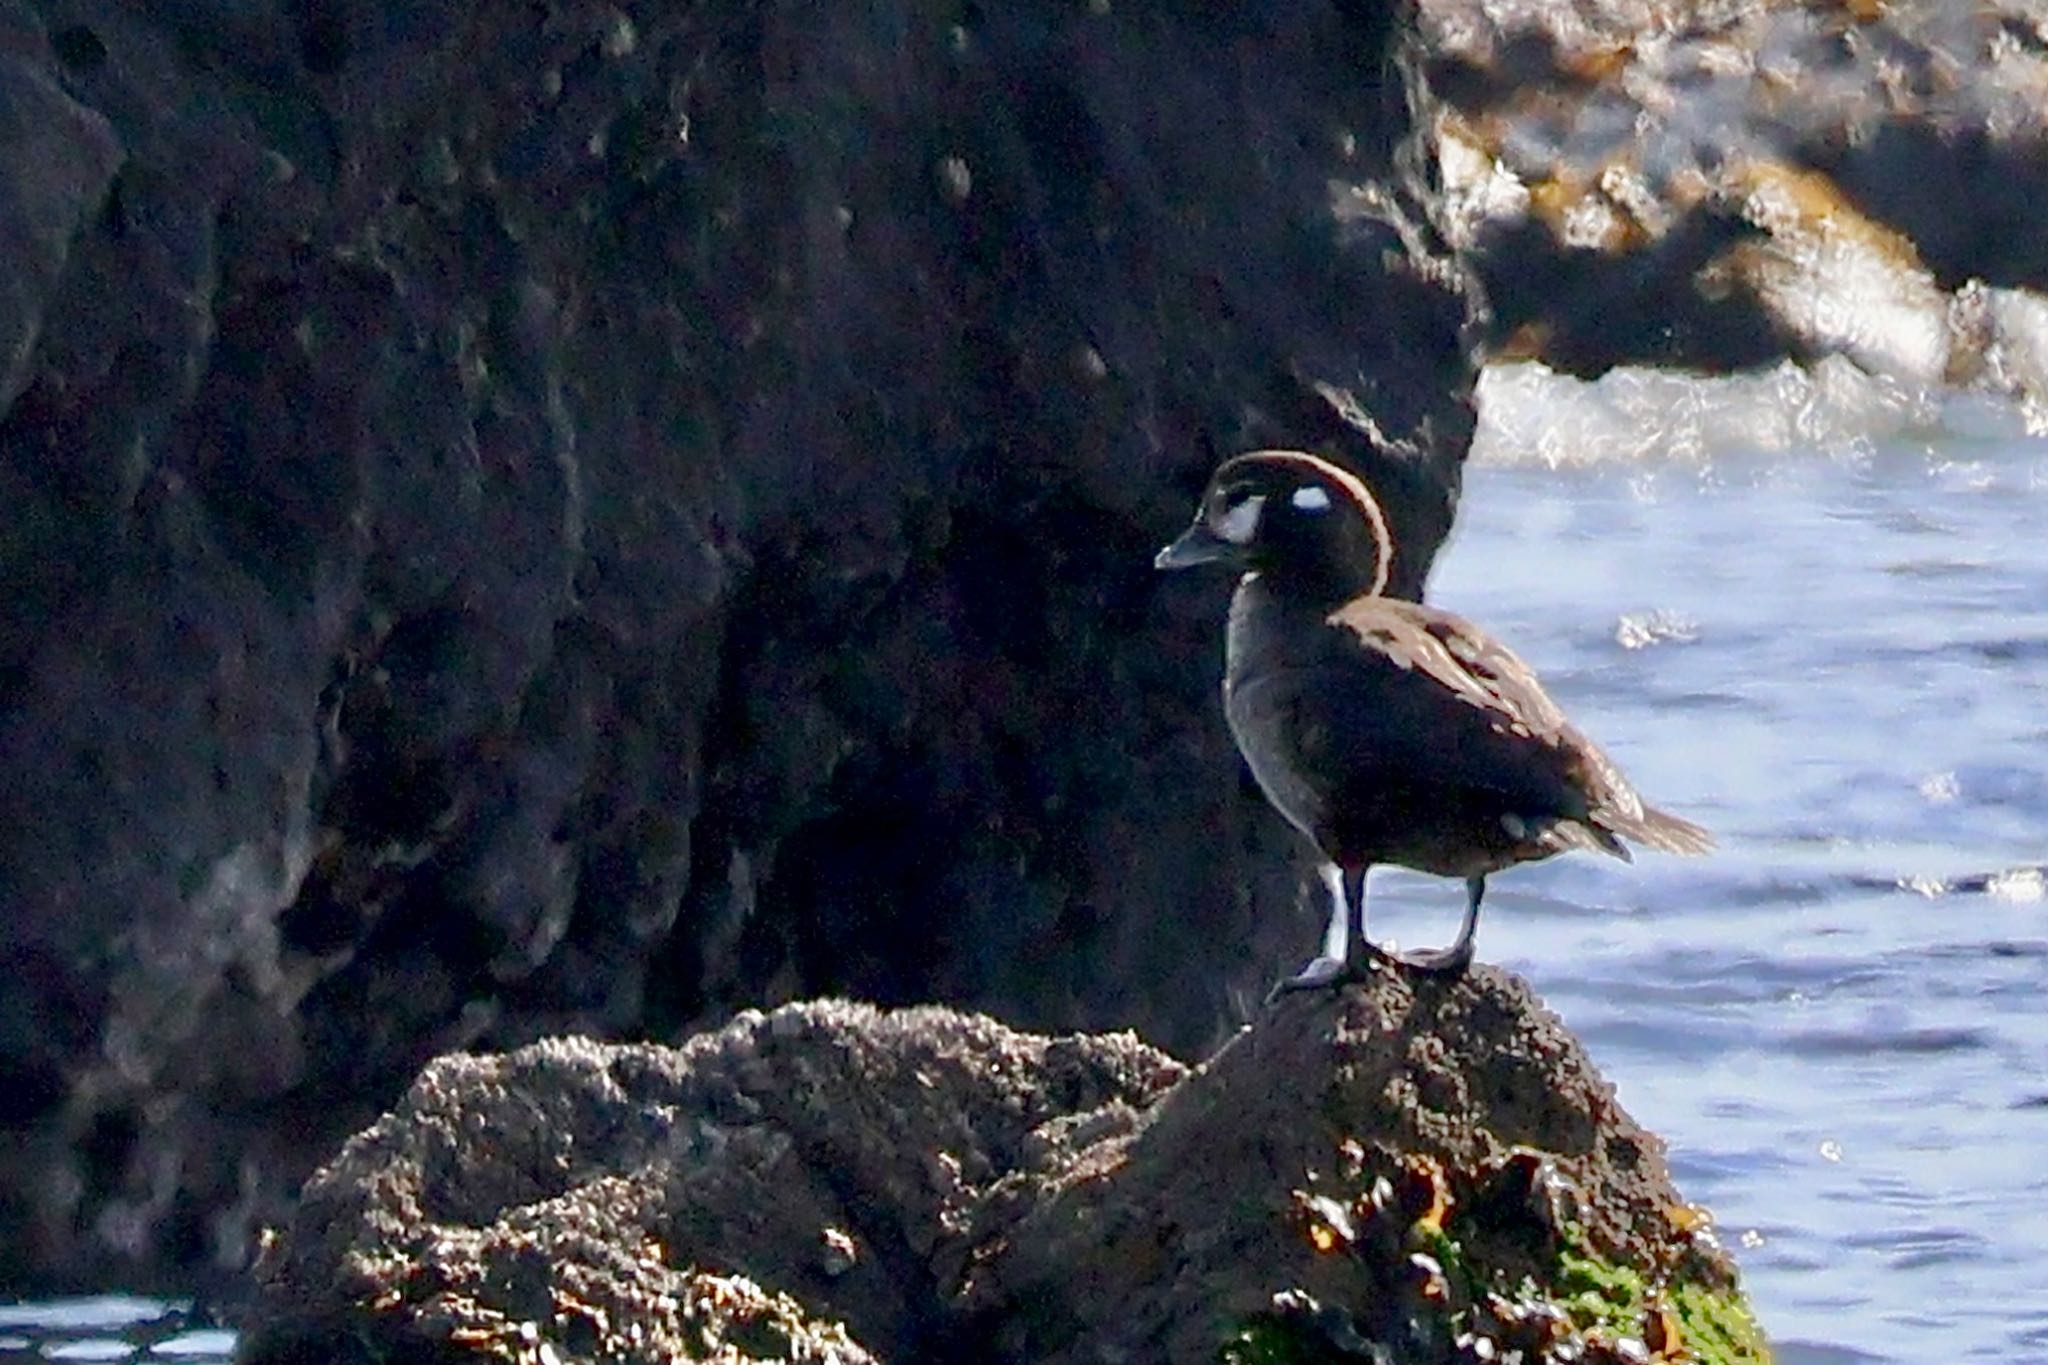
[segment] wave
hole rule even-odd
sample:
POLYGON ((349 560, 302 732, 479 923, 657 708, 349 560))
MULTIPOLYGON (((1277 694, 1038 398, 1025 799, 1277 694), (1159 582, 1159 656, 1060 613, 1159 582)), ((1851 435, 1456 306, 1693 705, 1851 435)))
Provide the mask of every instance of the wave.
POLYGON ((1478 388, 1479 425, 1470 458, 1481 465, 1562 468, 1622 464, 1713 465, 1725 459, 1784 453, 1806 458, 1861 459, 1897 442, 2016 441, 2043 436, 2041 414, 2031 404, 2003 395, 1916 383, 1869 373, 1843 356, 1828 356, 1808 366, 1786 361, 1770 369, 1723 376, 1706 376, 1641 368, 1621 368, 1588 382, 1531 361, 1492 364, 1483 371, 1478 388))

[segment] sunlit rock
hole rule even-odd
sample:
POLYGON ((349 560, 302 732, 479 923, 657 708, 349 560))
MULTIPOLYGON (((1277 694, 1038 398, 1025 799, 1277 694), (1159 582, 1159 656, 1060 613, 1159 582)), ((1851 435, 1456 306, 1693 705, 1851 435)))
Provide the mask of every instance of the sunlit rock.
POLYGON ((832 1001, 747 1016, 674 1049, 553 1040, 498 1058, 451 1056, 429 1066, 396 1107, 312 1179, 296 1218, 267 1241, 242 1356, 251 1365, 310 1359, 449 1360, 966 1360, 1041 1362, 1394 1359, 1413 1365, 1489 1359, 1617 1364, 1649 1354, 1716 1365, 1769 1360, 1710 1216, 1674 1189, 1658 1139, 1632 1122, 1574 1040, 1516 978, 1486 967, 1449 981, 1388 971, 1343 994, 1294 997, 1192 1072, 1127 1035, 1038 1037, 937 1008, 887 1012, 832 1001))
POLYGON ((1422 23, 1454 239, 1477 252, 1495 309, 1496 351, 1591 375, 1621 362, 1654 360, 1712 370, 1751 367, 1781 356, 1847 355, 1872 372, 1910 383, 1931 383, 1951 367, 1948 295, 1978 279, 2000 287, 2048 285, 2048 252, 2034 223, 2048 187, 2048 56, 2039 16, 2027 4, 1955 5, 1930 0, 1848 5, 1523 4, 1512 0, 1424 0, 1422 23))

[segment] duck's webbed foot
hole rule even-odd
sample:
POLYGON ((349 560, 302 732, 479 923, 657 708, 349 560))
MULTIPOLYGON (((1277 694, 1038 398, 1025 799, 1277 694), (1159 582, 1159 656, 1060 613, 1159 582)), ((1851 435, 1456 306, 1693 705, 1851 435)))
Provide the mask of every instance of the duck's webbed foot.
POLYGON ((1473 944, 1468 940, 1461 940, 1443 948, 1385 952, 1388 959, 1412 970, 1428 974, 1454 975, 1467 970, 1474 958, 1473 944))
POLYGON ((1376 950, 1368 949, 1366 954, 1351 953, 1344 959, 1319 955, 1294 976, 1283 978, 1272 987, 1265 999, 1269 1007, 1284 996, 1295 992, 1333 989, 1349 983, 1365 980, 1370 971, 1376 950))
POLYGON ((1330 893, 1331 910, 1322 953, 1295 975, 1275 983, 1265 1001, 1270 1006, 1289 993, 1328 989, 1366 979, 1376 962, 1385 956, 1365 939, 1363 919, 1366 865, 1343 868, 1332 862, 1320 870, 1330 893))
POLYGON ((1468 902, 1458 936, 1449 947, 1386 953, 1389 958, 1413 970, 1427 974, 1454 975, 1464 972, 1473 961, 1478 914, 1484 891, 1484 876, 1468 878, 1468 902))

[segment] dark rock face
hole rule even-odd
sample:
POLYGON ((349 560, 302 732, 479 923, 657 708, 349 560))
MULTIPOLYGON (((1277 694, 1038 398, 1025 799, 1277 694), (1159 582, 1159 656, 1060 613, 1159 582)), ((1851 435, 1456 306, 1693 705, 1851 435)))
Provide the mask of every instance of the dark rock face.
POLYGON ((1219 456, 1259 443, 1310 446, 1353 462, 1391 494, 1412 594, 1449 522, 1472 420, 1467 295, 1421 225, 1398 52, 1413 24, 1404 6, 991 6, 156 4, 0 0, 0 498, 0 905, 0 1127, 0 1285, 177 1281, 224 1262, 338 1135, 366 1122, 432 1054, 565 1030, 654 1035, 806 992, 959 1001, 1042 1027, 1134 1025, 1180 1049, 1209 1040, 1302 934, 1284 839, 1241 786, 1213 701, 1213 596, 1154 583, 1146 562, 1219 456))
MULTIPOLYGON (((1636 1320, 1683 1303, 1697 1360, 1761 1359, 1761 1343, 1709 1339, 1708 1321, 1744 1322, 1731 1266, 1673 1190, 1655 1138, 1633 1125, 1567 1032, 1512 977, 1486 967, 1450 984, 1390 972, 1338 997, 1294 998, 1193 1073, 1127 1035, 1038 1038, 937 1008, 891 1012, 827 1002, 744 1016, 677 1049, 549 1040, 504 1057, 449 1057, 432 1064, 397 1106, 309 1183, 294 1222, 267 1245, 243 1351, 247 1361, 579 1357, 630 1361, 711 1358, 711 1342, 752 1337, 733 1358, 1041 1361, 1212 1360, 1241 1324, 1272 1314, 1275 1293, 1324 1304, 1322 1318, 1411 1362, 1466 1359, 1451 1327, 1488 1310, 1421 1296, 1408 1323, 1381 1322, 1422 1234, 1445 1256, 1457 1236, 1459 1282, 1555 1303, 1566 1295, 1552 1246, 1568 1216, 1583 1253, 1647 1286, 1636 1320), (1342 1212, 1347 1193, 1390 1175, 1400 1190, 1342 1212), (1347 1250, 1307 1214, 1318 1208, 1344 1227, 1347 1250), (1727 1304, 1718 1320, 1695 1310, 1709 1299, 1727 1304), (1404 1208, 1419 1172, 1426 1195, 1404 1208)), ((1627 1358, 1620 1339, 1535 1313, 1544 1331, 1523 1344, 1530 1360, 1627 1358)))

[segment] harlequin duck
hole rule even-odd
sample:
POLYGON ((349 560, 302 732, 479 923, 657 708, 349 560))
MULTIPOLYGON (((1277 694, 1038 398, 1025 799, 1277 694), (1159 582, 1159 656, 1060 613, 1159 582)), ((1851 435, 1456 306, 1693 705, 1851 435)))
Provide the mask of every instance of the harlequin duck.
POLYGON ((1317 846, 1334 905, 1323 954, 1274 993, 1357 980, 1379 956, 1428 972, 1459 973, 1470 963, 1485 877, 1510 866, 1578 847, 1629 859, 1623 839, 1682 855, 1705 853, 1713 843, 1703 828, 1645 805, 1605 754, 1570 723, 1522 660, 1478 627, 1451 613, 1385 596, 1394 545, 1380 504, 1358 475, 1301 451, 1262 450, 1232 458, 1216 470, 1189 529, 1155 558, 1163 570, 1217 561, 1243 571, 1227 619, 1225 714, 1240 751, 1270 803, 1317 846), (1448 948, 1396 954, 1376 948, 1364 938, 1364 890, 1368 869, 1383 862, 1467 881, 1468 899, 1459 934, 1448 948))

